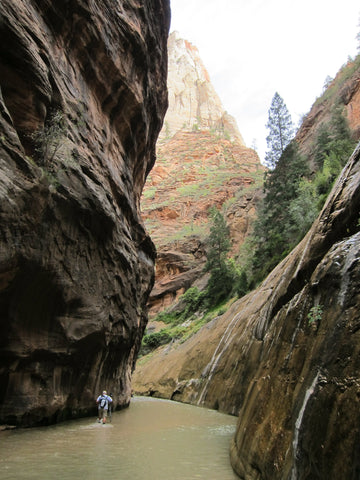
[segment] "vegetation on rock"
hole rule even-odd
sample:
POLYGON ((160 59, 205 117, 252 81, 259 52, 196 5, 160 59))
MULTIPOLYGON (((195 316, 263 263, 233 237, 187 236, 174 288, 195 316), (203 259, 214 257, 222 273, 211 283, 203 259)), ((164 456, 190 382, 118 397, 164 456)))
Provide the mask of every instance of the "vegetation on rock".
POLYGON ((158 247, 175 240, 181 240, 186 236, 197 234, 204 240, 208 231, 208 209, 215 205, 221 207, 223 203, 235 197, 239 190, 247 191, 254 188, 261 188, 263 170, 256 152, 243 146, 237 141, 231 141, 209 131, 199 131, 195 132, 179 132, 168 141, 158 143, 157 161, 147 180, 142 199, 142 212, 145 223, 155 243, 158 247))
POLYGON ((258 210, 258 216, 254 224, 254 233, 250 240, 254 253, 251 263, 251 270, 248 274, 254 287, 261 280, 296 246, 306 233, 319 213, 336 179, 356 145, 343 112, 344 106, 338 104, 333 108, 330 120, 320 126, 313 149, 315 162, 312 169, 310 159, 300 152, 297 142, 293 140, 284 151, 274 169, 265 175, 264 189, 265 195, 258 210))
POLYGON ((52 112, 43 128, 39 129, 34 133, 31 136, 35 144, 35 153, 39 159, 39 163, 43 165, 47 169, 53 171, 54 167, 53 163, 56 157, 65 146, 65 140, 67 133, 67 129, 64 115, 62 111, 57 110, 52 112))
POLYGON ((166 310, 159 313, 154 320, 156 322, 162 322, 167 325, 157 332, 150 332, 143 336, 139 357, 143 357, 159 347, 176 341, 182 343, 197 332, 207 323, 225 312, 234 299, 227 300, 212 307, 206 305, 207 298, 207 293, 199 290, 197 287, 191 287, 180 297, 179 304, 175 310, 166 310))
POLYGON ((160 312, 153 321, 169 324, 158 332, 152 332, 145 335, 142 342, 142 348, 140 354, 144 355, 160 346, 175 340, 183 341, 191 335, 197 332, 201 326, 213 319, 215 315, 219 315, 225 311, 223 308, 226 303, 247 294, 248 288, 246 273, 237 266, 235 261, 229 255, 231 245, 229 228, 222 213, 215 208, 209 210, 211 221, 210 232, 207 242, 208 249, 206 254, 207 260, 203 270, 211 275, 210 276, 205 289, 201 290, 195 286, 189 288, 181 297, 176 309, 160 312))
MULTIPOLYGON (((326 114, 316 126, 311 147, 303 148, 302 139, 298 136, 291 141, 278 139, 273 145, 275 158, 280 144, 286 145, 272 169, 266 172, 263 184, 259 177, 264 174, 259 170, 255 181, 247 185, 247 189, 263 187, 263 196, 258 205, 252 228, 240 245, 240 249, 235 248, 233 240, 234 230, 231 226, 230 211, 240 214, 239 192, 243 191, 239 184, 225 201, 215 201, 214 192, 217 184, 229 185, 237 167, 244 168, 238 164, 231 150, 231 143, 211 137, 211 133, 197 132, 186 136, 187 142, 182 141, 180 158, 186 168, 172 174, 174 188, 171 195, 162 195, 163 201, 170 205, 173 201, 173 208, 179 208, 179 200, 185 204, 187 210, 193 210, 192 221, 178 230, 178 241, 184 234, 193 235, 201 231, 201 240, 206 250, 205 270, 208 274, 207 283, 199 288, 193 285, 177 302, 154 319, 168 322, 167 330, 186 323, 186 328, 181 331, 177 329, 170 332, 170 338, 159 334, 162 343, 183 338, 184 331, 187 336, 194 326, 202 323, 209 310, 221 309, 228 300, 241 297, 263 280, 266 276, 303 238, 319 213, 336 179, 355 146, 354 127, 350 130, 344 105, 344 94, 338 94, 329 106, 329 94, 325 91, 322 100, 326 106, 326 114), (212 205, 210 223, 204 213, 212 205), (210 142, 214 153, 210 154, 209 148, 210 142)), ((358 65, 359 57, 340 72, 335 81, 331 81, 328 88, 333 92, 335 87, 349 90, 347 80, 354 72, 354 65, 358 65)), ((159 172, 165 163, 169 164, 175 143, 173 138, 166 146, 161 147, 159 172)), ((149 188, 152 196, 152 208, 159 208, 154 200, 161 198, 160 192, 164 185, 155 181, 149 188)), ((282 112, 291 131, 286 105, 282 112)), ((176 219, 177 228, 184 222, 180 214, 176 219)), ((269 121, 275 118, 272 105, 269 114, 269 121)), ((285 105, 276 96, 276 106, 285 105)), ((155 235, 161 235, 157 225, 155 235)), ((169 222, 163 227, 168 228, 169 222)))

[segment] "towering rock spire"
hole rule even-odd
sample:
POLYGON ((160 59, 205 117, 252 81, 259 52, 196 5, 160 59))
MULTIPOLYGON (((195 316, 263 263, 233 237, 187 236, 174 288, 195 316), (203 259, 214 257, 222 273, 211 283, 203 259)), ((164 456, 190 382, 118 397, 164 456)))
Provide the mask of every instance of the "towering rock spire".
POLYGON ((238 129, 235 119, 225 111, 220 99, 212 84, 208 73, 200 57, 198 49, 189 42, 181 38, 177 32, 173 32, 168 38, 168 77, 169 105, 160 139, 165 139, 171 137, 180 130, 212 130, 222 132, 244 145, 243 139, 238 129))

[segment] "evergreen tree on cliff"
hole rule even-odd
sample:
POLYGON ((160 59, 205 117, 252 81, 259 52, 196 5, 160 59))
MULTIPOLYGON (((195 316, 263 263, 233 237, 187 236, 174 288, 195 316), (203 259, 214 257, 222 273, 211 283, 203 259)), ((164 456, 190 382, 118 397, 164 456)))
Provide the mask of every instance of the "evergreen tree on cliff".
POLYGON ((231 247, 229 227, 227 225, 224 217, 215 207, 210 210, 210 216, 212 223, 210 227, 210 234, 208 240, 209 248, 207 254, 207 262, 205 268, 206 271, 221 271, 226 263, 227 255, 231 247))
POLYGON ((233 281, 231 273, 228 267, 227 258, 228 253, 231 247, 229 227, 227 225, 224 217, 215 207, 210 210, 211 226, 208 241, 207 261, 205 267, 205 271, 210 273, 210 277, 207 290, 208 304, 215 305, 220 301, 228 296, 232 289, 232 283, 233 281))
POLYGON ((278 161, 292 138, 294 133, 294 129, 291 116, 281 96, 276 92, 273 98, 269 111, 268 121, 266 126, 269 130, 269 134, 266 139, 268 150, 265 155, 265 164, 270 170, 274 169, 278 161))
MULTIPOLYGON (((268 172, 264 185, 264 198, 258 212, 258 218, 254 225, 255 243, 253 262, 253 276, 256 283, 263 279, 289 252, 299 241, 309 225, 303 226, 303 216, 305 222, 306 213, 300 208, 301 223, 297 214, 299 209, 294 203, 301 193, 303 179, 308 177, 310 173, 306 158, 300 155, 296 141, 292 141, 288 145, 279 159, 274 169, 268 172)), ((314 220, 312 216, 310 223, 314 220)))

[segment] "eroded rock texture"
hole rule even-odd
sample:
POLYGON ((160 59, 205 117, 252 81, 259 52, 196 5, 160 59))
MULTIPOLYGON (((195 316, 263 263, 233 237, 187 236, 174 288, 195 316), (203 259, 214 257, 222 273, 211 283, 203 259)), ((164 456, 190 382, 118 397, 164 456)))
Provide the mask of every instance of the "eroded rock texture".
POLYGON ((136 391, 220 409, 239 416, 236 434, 231 447, 231 459, 233 467, 242 479, 354 479, 360 476, 360 320, 359 312, 360 298, 360 145, 345 167, 319 217, 303 240, 265 280, 258 289, 234 303, 226 314, 213 320, 188 341, 173 348, 167 347, 143 365, 138 365, 134 385, 136 391))
POLYGON ((0 421, 28 425, 88 413, 94 409, 94 398, 104 388, 113 393, 115 405, 123 406, 129 403, 131 371, 146 321, 145 305, 153 282, 154 248, 139 215, 139 200, 146 176, 154 162, 156 141, 167 105, 166 81, 167 61, 166 46, 170 16, 168 0, 64 0, 58 3, 47 0, 2 0, 0 4, 0 65, 1 69, 0 124, 0 421), (55 112, 61 119, 54 132, 49 134, 55 112), (40 143, 34 132, 49 133, 40 143))
POLYGON ((211 82, 210 77, 200 57, 197 47, 179 36, 178 32, 172 32, 168 40, 168 77, 169 105, 164 122, 164 126, 158 137, 162 140, 170 139, 178 132, 201 130, 210 130, 219 134, 225 133, 241 145, 245 145, 235 119, 226 112, 211 82))
POLYGON ((214 88, 196 47, 173 31, 168 38, 168 85, 169 104, 157 145, 158 156, 156 164, 148 178, 141 203, 144 222, 158 250, 155 283, 149 302, 149 313, 150 319, 166 308, 176 308, 179 297, 191 286, 203 287, 208 282, 202 271, 206 260, 204 238, 208 231, 209 208, 215 206, 219 209, 232 201, 232 208, 227 209, 227 219, 230 225, 233 250, 237 252, 248 233, 251 219, 255 212, 255 205, 260 195, 255 186, 256 179, 261 177, 262 167, 255 151, 246 147, 235 121, 225 110, 214 88))
POLYGON ((207 130, 196 132, 179 132, 166 142, 157 144, 157 161, 147 180, 141 204, 144 221, 157 249, 155 286, 151 293, 149 301, 149 314, 150 318, 166 308, 174 306, 185 290, 194 285, 203 289, 207 282, 207 277, 203 271, 206 260, 206 248, 204 237, 209 231, 209 209, 215 206, 220 209, 231 201, 231 205, 226 210, 226 218, 230 228, 233 253, 237 252, 247 236, 262 190, 258 178, 262 180, 264 170, 255 151, 244 146, 238 142, 215 136, 207 130))

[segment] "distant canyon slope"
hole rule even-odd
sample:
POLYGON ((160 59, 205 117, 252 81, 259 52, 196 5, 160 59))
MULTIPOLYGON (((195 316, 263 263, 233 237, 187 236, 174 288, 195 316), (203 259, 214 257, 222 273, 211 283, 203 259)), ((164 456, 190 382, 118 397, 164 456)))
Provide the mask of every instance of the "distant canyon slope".
POLYGON ((330 120, 333 110, 340 106, 343 106, 343 113, 347 120, 354 139, 359 141, 360 137, 360 79, 359 56, 353 61, 351 60, 343 66, 318 99, 314 103, 309 113, 305 116, 301 125, 297 133, 296 138, 302 152, 311 158, 313 154, 316 138, 322 126, 330 120))
POLYGON ((157 161, 146 182, 141 204, 143 218, 157 249, 155 286, 151 293, 149 304, 151 316, 172 305, 184 291, 196 282, 201 282, 203 266, 206 258, 204 240, 208 232, 208 212, 211 207, 221 208, 227 206, 227 218, 231 231, 233 251, 237 251, 249 232, 251 220, 254 216, 257 202, 261 194, 261 185, 264 170, 255 151, 245 146, 235 120, 225 110, 214 88, 196 47, 174 32, 169 36, 168 45, 169 66, 168 77, 169 105, 157 146, 157 161))
MULTIPOLYGON (((354 479, 360 476, 360 214, 360 144, 344 168, 319 216, 304 239, 270 274, 257 289, 234 303, 224 315, 215 318, 184 343, 175 342, 159 349, 137 364, 133 380, 134 392, 172 399, 212 408, 239 416, 237 430, 231 446, 231 463, 240 478, 248 480, 275 479, 354 479)), ((321 99, 314 104, 297 135, 301 149, 312 156, 314 139, 321 124, 329 118, 332 108, 341 101, 355 140, 360 138, 360 81, 359 68, 344 78, 339 74, 321 99)))

